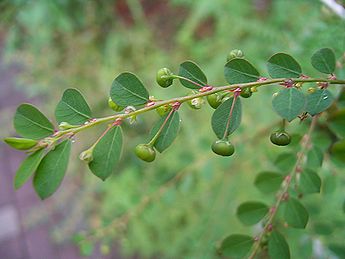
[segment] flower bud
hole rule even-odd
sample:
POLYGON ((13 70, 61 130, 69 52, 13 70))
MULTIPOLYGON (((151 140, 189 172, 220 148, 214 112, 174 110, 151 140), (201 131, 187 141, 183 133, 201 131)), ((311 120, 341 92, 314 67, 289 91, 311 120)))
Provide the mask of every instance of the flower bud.
POLYGON ((93 159, 93 147, 90 148, 80 153, 79 158, 79 159, 88 163, 92 161, 93 159))
POLYGON ((238 49, 233 49, 235 50, 230 51, 227 57, 227 62, 231 60, 231 59, 238 58, 242 58, 244 57, 244 53, 242 51, 238 49))

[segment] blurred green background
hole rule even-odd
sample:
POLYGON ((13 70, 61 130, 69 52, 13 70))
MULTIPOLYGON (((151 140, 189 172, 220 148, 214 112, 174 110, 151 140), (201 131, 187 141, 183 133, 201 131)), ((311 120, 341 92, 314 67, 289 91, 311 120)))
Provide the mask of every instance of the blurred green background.
MULTIPOLYGON (((108 115, 113 112, 106 106, 112 79, 125 70, 134 72, 145 84, 152 96, 163 99, 189 94, 177 81, 170 89, 162 89, 155 82, 155 72, 163 66, 177 73, 179 64, 186 60, 193 60, 201 66, 212 85, 224 85, 223 70, 227 53, 232 49, 242 49, 247 58, 266 76, 265 61, 275 52, 288 52, 299 61, 306 75, 320 76, 308 63, 312 53, 323 46, 333 48, 339 61, 338 77, 344 78, 345 32, 345 22, 318 0, 246 0, 238 1, 216 0, 174 0, 166 1, 144 0, 94 0, 57 0, 53 1, 3 0, 0 4, 0 32, 4 40, 4 60, 21 65, 16 80, 17 90, 34 99, 49 118, 53 118, 55 106, 65 88, 74 87, 82 91, 97 117, 108 115)), ((195 111, 186 106, 181 108, 182 128, 172 147, 150 164, 139 161, 132 152, 136 144, 147 142, 149 129, 159 117, 153 112, 139 117, 137 123, 124 125, 125 145, 121 164, 107 182, 101 182, 87 170, 87 166, 77 159, 79 153, 93 143, 104 126, 78 134, 66 178, 57 194, 33 208, 22 220, 25 227, 32 228, 57 212, 64 214, 56 225, 51 226, 51 240, 58 243, 75 242, 80 248, 82 254, 109 253, 117 249, 125 258, 135 256, 139 258, 214 258, 217 245, 229 233, 257 233, 259 227, 244 227, 235 217, 236 207, 245 200, 260 200, 272 203, 275 197, 260 194, 253 185, 254 175, 263 170, 279 170, 273 162, 280 153, 296 150, 296 145, 288 148, 272 147, 268 137, 280 119, 273 113, 270 102, 274 87, 265 87, 249 99, 243 100, 244 112, 241 126, 230 139, 236 146, 236 154, 230 158, 219 158, 209 150, 215 136, 210 127, 211 108, 206 105, 200 110, 195 111), (52 209, 47 212, 44 207, 47 202, 52 209)), ((324 181, 322 194, 315 194, 304 199, 312 216, 306 231, 286 230, 294 258, 345 258, 344 233, 345 220, 341 208, 344 197, 344 170, 325 161, 319 175, 324 181), (332 232, 320 231, 320 224, 332 232)), ((7 135, 12 133, 11 118, 14 112, 6 110, 0 133, 7 135)), ((294 122, 288 129, 297 136, 303 134, 307 126, 294 122)), ((320 142, 320 146, 325 149, 328 143, 320 142)))

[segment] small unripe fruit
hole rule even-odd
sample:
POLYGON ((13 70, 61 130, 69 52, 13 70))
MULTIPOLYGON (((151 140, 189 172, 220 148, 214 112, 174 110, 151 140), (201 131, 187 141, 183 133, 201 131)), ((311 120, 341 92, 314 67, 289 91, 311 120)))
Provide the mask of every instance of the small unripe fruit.
POLYGON ((251 89, 247 87, 247 88, 242 89, 242 90, 240 94, 241 97, 245 98, 249 98, 252 94, 252 93, 251 89))
POLYGON ((270 136, 270 141, 274 144, 280 146, 285 146, 291 143, 291 138, 289 134, 287 132, 283 131, 276 131, 278 132, 273 132, 270 136))
POLYGON ((155 150, 150 146, 146 144, 138 144, 135 149, 135 153, 137 156, 139 158, 144 161, 149 162, 150 162, 154 161, 156 154, 155 150))
POLYGON ((215 109, 222 103, 222 99, 220 94, 219 93, 215 93, 207 96, 207 100, 210 106, 215 109))
POLYGON ((81 153, 80 152, 79 159, 88 163, 92 161, 93 159, 93 148, 88 149, 86 150, 81 153))
POLYGON ((234 147, 231 143, 230 141, 222 139, 223 140, 215 140, 217 141, 213 142, 212 147, 211 146, 213 152, 219 155, 224 156, 231 156, 234 152, 235 151, 234 147))
POLYGON ((171 71, 167 68, 162 68, 157 71, 156 78, 157 83, 162 87, 165 88, 169 87, 171 84, 172 86, 173 80, 171 71))
POLYGON ((227 62, 231 60, 231 59, 238 58, 242 58, 244 57, 244 53, 242 51, 238 49, 233 49, 235 50, 230 51, 227 57, 227 62))
POLYGON ((112 97, 109 97, 108 102, 108 106, 113 110, 117 112, 119 112, 123 110, 125 108, 123 107, 122 107, 116 104, 111 98, 112 97))

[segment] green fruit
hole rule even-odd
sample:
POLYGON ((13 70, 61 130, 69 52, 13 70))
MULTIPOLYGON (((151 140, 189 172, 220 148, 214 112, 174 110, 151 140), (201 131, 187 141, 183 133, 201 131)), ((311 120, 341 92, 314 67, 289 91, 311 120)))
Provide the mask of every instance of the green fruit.
POLYGON ((135 154, 136 154, 138 158, 142 159, 143 161, 150 162, 154 161, 156 154, 155 150, 150 146, 146 144, 140 144, 136 146, 135 150, 135 154))
POLYGON ((20 150, 27 150, 35 146, 38 142, 35 140, 24 138, 6 137, 8 138, 4 138, 4 142, 6 143, 13 148, 20 150))
POLYGON ((156 80, 159 85, 164 88, 166 88, 173 84, 173 79, 171 71, 167 68, 162 68, 157 71, 156 80))
POLYGON ((215 93, 207 96, 207 100, 210 106, 215 109, 222 103, 222 98, 220 94, 219 93, 215 93))
POLYGON ((163 105, 156 108, 157 113, 161 116, 163 116, 169 112, 170 110, 171 112, 172 107, 170 105, 166 104, 167 105, 163 105))
POLYGON ((248 87, 243 89, 242 90, 240 94, 241 97, 245 98, 249 98, 252 94, 252 92, 250 88, 248 87))
POLYGON ((109 97, 108 102, 108 106, 113 110, 117 112, 119 112, 123 110, 125 108, 123 107, 122 107, 116 104, 111 98, 112 97, 109 97))
POLYGON ((235 49, 231 51, 230 51, 228 55, 227 56, 227 62, 231 60, 231 59, 238 58, 242 58, 244 57, 244 53, 240 50, 239 49, 235 49))
POLYGON ((223 156, 230 156, 234 153, 235 149, 233 145, 232 145, 230 141, 221 139, 223 140, 216 140, 212 145, 212 151, 217 154, 223 156))
POLYGON ((278 132, 273 132, 270 136, 270 141, 274 144, 280 146, 284 146, 288 145, 291 141, 291 137, 290 136, 287 132, 283 131, 276 131, 278 132))

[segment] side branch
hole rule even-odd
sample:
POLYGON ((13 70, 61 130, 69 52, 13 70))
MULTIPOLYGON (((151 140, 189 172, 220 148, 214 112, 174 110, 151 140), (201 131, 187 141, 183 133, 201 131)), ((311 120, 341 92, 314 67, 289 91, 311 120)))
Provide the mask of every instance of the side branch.
POLYGON ((289 175, 287 175, 283 184, 281 188, 278 192, 276 196, 278 197, 275 204, 271 209, 269 213, 267 221, 263 228, 263 229, 259 236, 255 239, 255 243, 252 249, 252 252, 248 258, 250 259, 254 259, 256 255, 260 248, 260 244, 263 238, 266 234, 272 230, 272 224, 278 210, 282 202, 288 194, 288 191, 290 187, 291 181, 298 171, 302 165, 306 152, 310 149, 311 145, 311 135, 314 129, 317 122, 318 116, 314 116, 310 125, 308 132, 302 137, 301 142, 301 147, 300 152, 297 153, 297 159, 293 169, 292 170, 289 175))

